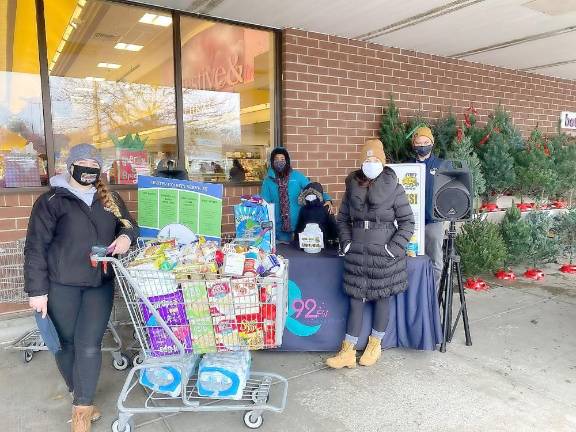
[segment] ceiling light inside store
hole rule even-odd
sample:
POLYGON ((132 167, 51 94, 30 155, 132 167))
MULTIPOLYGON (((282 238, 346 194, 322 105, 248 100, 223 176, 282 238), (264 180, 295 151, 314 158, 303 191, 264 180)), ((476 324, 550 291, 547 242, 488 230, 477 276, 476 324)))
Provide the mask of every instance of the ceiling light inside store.
POLYGON ((104 81, 104 78, 100 77, 96 77, 88 76, 84 78, 85 80, 92 81, 104 81))
POLYGON ((149 24, 166 27, 171 25, 172 21, 171 17, 162 15, 158 15, 150 13, 145 13, 142 17, 139 21, 139 22, 147 24, 149 24))
POLYGON ((142 45, 131 44, 123 43, 117 43, 114 48, 116 49, 136 52, 140 51, 143 47, 142 45))
POLYGON ((121 65, 112 63, 99 63, 98 62, 97 67, 101 68, 112 69, 118 69, 122 66, 121 65))
POLYGON ((83 8, 86 4, 86 0, 78 0, 77 4, 71 16, 65 29, 57 49, 50 63, 48 68, 50 73, 53 70, 60 55, 64 50, 65 46, 69 39, 72 33, 77 27, 77 22, 83 10, 83 8))

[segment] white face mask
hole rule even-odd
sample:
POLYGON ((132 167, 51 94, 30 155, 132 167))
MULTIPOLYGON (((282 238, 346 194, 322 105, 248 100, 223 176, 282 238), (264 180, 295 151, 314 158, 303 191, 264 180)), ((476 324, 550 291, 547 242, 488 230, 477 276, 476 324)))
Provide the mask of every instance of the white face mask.
POLYGON ((383 171, 383 164, 380 162, 364 162, 362 166, 362 170, 366 177, 372 180, 373 179, 377 178, 383 171))
POLYGON ((317 196, 315 195, 307 195, 305 198, 305 200, 309 202, 313 202, 317 200, 317 196))

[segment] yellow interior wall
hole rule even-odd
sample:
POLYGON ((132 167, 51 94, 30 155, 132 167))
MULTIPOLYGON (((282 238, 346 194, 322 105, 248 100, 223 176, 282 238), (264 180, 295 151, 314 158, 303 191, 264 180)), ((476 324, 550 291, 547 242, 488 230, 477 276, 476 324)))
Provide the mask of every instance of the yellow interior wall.
POLYGON ((47 56, 49 65, 62 39, 64 33, 77 4, 77 0, 60 0, 44 2, 46 27, 47 51, 47 56))
POLYGON ((13 67, 12 71, 24 73, 39 73, 39 66, 37 36, 35 2, 30 0, 21 0, 17 2, 15 22, 15 26, 13 52, 13 67))

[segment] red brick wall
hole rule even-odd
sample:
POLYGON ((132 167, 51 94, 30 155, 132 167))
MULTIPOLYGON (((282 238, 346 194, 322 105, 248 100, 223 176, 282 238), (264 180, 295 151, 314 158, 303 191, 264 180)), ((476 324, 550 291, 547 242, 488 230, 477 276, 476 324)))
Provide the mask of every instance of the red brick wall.
MULTIPOLYGON (((13 194, 0 195, 0 242, 10 241, 20 239, 25 237, 28 220, 33 203, 40 193, 15 193, 13 194)), ((232 206, 238 202, 239 197, 243 194, 254 194, 259 192, 259 187, 249 187, 227 186, 224 193, 223 224, 223 233, 230 233, 234 231, 233 210, 232 206)), ((137 205, 137 191, 121 191, 120 193, 127 205, 130 211, 136 215, 137 205)))
MULTIPOLYGON (((381 114, 391 92, 394 96, 404 119, 420 111, 431 119, 440 117, 451 107, 456 114, 461 114, 472 102, 480 113, 479 121, 485 121, 487 116, 500 101, 512 115, 514 122, 525 133, 537 125, 546 132, 554 132, 560 111, 573 110, 576 105, 576 82, 424 54, 331 36, 290 29, 284 32, 283 45, 283 143, 289 149, 296 168, 326 185, 328 191, 338 199, 343 191, 343 182, 348 172, 357 166, 357 151, 366 138, 377 136, 381 114)), ((0 195, 0 242, 23 237, 32 203, 39 194, 24 193, 0 195)), ((259 187, 242 187, 226 186, 224 202, 223 232, 233 232, 232 207, 242 194, 258 192, 259 187)), ((136 191, 122 191, 123 195, 131 210, 136 211, 136 191)))
POLYGON ((451 108, 461 118, 464 111, 472 102, 479 112, 479 120, 483 123, 499 102, 511 113, 515 124, 526 134, 537 125, 545 132, 555 132, 561 110, 574 110, 576 103, 576 81, 558 79, 459 60, 430 55, 337 37, 291 29, 284 32, 283 45, 283 126, 284 144, 290 151, 297 168, 328 186, 328 191, 339 198, 344 188, 343 184, 346 174, 357 165, 356 158, 360 145, 368 138, 378 135, 380 118, 391 92, 404 120, 420 111, 431 120, 440 117, 451 108))

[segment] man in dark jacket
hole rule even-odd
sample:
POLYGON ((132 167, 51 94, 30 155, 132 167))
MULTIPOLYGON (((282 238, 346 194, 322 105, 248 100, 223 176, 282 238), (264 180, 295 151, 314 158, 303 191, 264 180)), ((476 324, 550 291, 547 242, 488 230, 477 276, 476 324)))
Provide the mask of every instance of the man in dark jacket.
POLYGON ((433 264, 436 287, 439 287, 440 280, 443 267, 443 253, 442 249, 444 234, 444 223, 433 220, 433 191, 436 171, 442 167, 445 163, 443 159, 436 157, 432 152, 434 144, 434 138, 431 130, 427 127, 421 127, 416 130, 412 138, 412 144, 416 157, 411 162, 424 164, 426 168, 425 199, 425 252, 431 259, 433 264))
POLYGON ((295 231, 296 235, 296 241, 298 241, 298 234, 302 233, 308 224, 318 224, 324 236, 324 241, 325 247, 337 240, 338 236, 338 232, 335 219, 330 213, 324 202, 324 194, 322 184, 313 182, 307 185, 299 196, 299 204, 301 207, 297 226, 295 231))

